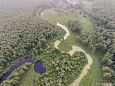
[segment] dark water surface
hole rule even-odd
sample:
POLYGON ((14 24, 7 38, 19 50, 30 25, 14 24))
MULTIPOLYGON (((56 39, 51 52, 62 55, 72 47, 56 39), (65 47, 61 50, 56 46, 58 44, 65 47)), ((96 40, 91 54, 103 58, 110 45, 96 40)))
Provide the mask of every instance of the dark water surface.
MULTIPOLYGON (((10 76, 13 72, 13 71, 22 65, 28 62, 34 62, 32 58, 30 57, 25 59, 24 59, 19 62, 18 62, 5 74, 0 78, 0 84, 10 76)), ((43 62, 41 61, 37 61, 34 66, 34 69, 36 73, 41 74, 45 73, 46 72, 46 68, 43 66, 43 62)))
POLYGON ((41 61, 37 61, 34 66, 34 69, 36 73, 41 74, 42 74, 46 72, 46 68, 43 66, 43 62, 41 61))

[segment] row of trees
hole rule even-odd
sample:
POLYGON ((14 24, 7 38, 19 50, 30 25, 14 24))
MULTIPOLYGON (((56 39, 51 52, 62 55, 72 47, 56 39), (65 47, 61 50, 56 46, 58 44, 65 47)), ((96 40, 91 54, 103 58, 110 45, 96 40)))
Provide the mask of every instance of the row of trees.
POLYGON ((104 53, 104 57, 102 58, 101 59, 102 69, 104 81, 110 83, 108 82, 113 82, 114 84, 114 73, 115 75, 114 71, 115 71, 113 68, 114 68, 114 57, 115 53, 114 36, 113 32, 109 29, 105 29, 104 27, 99 26, 95 28, 96 32, 95 34, 95 38, 97 43, 95 43, 96 45, 96 49, 99 50, 104 53), (105 70, 105 68, 108 70, 103 71, 103 67, 105 70))

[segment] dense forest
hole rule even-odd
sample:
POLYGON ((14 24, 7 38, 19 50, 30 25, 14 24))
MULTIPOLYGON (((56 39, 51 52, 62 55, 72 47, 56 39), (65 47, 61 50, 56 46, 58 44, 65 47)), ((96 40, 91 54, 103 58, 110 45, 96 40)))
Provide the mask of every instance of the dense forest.
MULTIPOLYGON (((0 80, 2 80, 3 76, 5 76, 13 66, 14 65, 18 62, 21 62, 21 60, 30 57, 36 62, 38 60, 39 60, 43 61, 47 69, 47 72, 43 75, 42 76, 38 75, 36 83, 33 78, 32 82, 38 86, 42 86, 46 85, 48 86, 59 85, 59 86, 71 84, 72 81, 76 78, 77 78, 83 68, 86 63, 87 65, 86 55, 82 52, 77 52, 72 56, 71 56, 65 52, 61 52, 61 51, 54 48, 52 42, 55 42, 53 41, 60 38, 63 36, 64 32, 62 29, 51 23, 40 18, 38 14, 45 9, 51 8, 54 5, 52 4, 47 5, 43 4, 39 4, 34 10, 27 11, 31 13, 25 17, 25 14, 22 15, 24 16, 17 16, 17 14, 14 14, 14 17, 12 16, 13 14, 8 14, 8 16, 3 14, 2 15, 1 19, 0 38, 1 42, 0 43, 0 69, 0 80), (45 82, 43 81, 42 77, 45 76, 45 82)), ((14 71, 6 80, 2 82, 1 86, 15 86, 20 85, 21 80, 23 79, 25 74, 29 71, 32 66, 32 63, 28 63, 22 65, 16 69, 14 71)), ((57 7, 62 6, 63 9, 65 9, 69 6, 66 7, 61 4, 59 4, 54 8, 59 8, 57 7)), ((65 0, 64 3, 67 3, 65 0)), ((72 5, 67 4, 70 6, 72 5)))
POLYGON ((62 30, 58 28, 58 27, 40 19, 33 18, 33 20, 32 18, 30 23, 29 21, 29 25, 26 21, 28 20, 25 20, 21 22, 16 22, 15 26, 11 24, 12 25, 8 24, 8 25, 3 27, 3 31, 5 31, 6 33, 3 34, 3 37, 1 37, 1 51, 2 51, 0 55, 1 55, 0 60, 0 66, 2 74, 3 74, 3 69, 7 68, 7 66, 13 64, 12 62, 17 59, 19 59, 19 57, 24 58, 28 56, 33 56, 31 55, 37 54, 39 53, 40 55, 40 51, 37 50, 41 50, 39 49, 43 48, 47 47, 47 39, 52 39, 61 33, 57 33, 57 31, 61 31, 62 30), (7 32, 8 31, 8 34, 7 32))
MULTIPOLYGON (((6 36, 4 32, 3 39, 6 42, 2 43, 1 51, 2 49, 0 61, 1 73, 1 77, 10 69, 12 65, 14 65, 17 61, 19 61, 24 58, 31 57, 36 60, 37 59, 42 60, 47 68, 47 71, 44 76, 46 77, 46 82, 43 81, 42 76, 38 76, 38 81, 40 82, 36 82, 36 85, 38 86, 42 86, 46 84, 48 86, 54 85, 58 84, 59 86, 62 85, 67 85, 71 83, 81 71, 83 67, 87 62, 85 54, 82 52, 77 52, 72 57, 64 52, 60 52, 59 50, 55 49, 51 46, 51 42, 49 45, 49 39, 50 41, 54 39, 54 38, 58 38, 55 36, 61 37, 62 34, 63 36, 63 30, 58 27, 39 18, 33 17, 29 23, 24 20, 24 23, 22 22, 15 25, 15 29, 10 26, 10 27, 8 26, 4 27, 5 32, 10 29, 9 33, 5 33, 8 35, 6 36), (75 62, 78 61, 77 63, 75 62), (11 66, 9 67, 6 66, 11 66), (15 60, 15 63, 14 62, 15 60)), ((31 64, 24 64, 13 72, 1 85, 4 86, 20 85, 20 80, 22 79, 24 74, 28 71, 31 66, 31 64)))
MULTIPOLYGON (((0 3, 0 86, 20 86, 28 84, 30 86, 33 84, 35 86, 66 86, 70 85, 78 78, 82 76, 82 70, 84 70, 87 64, 90 63, 86 54, 91 54, 94 63, 90 65, 86 71, 92 73, 91 76, 87 76, 87 73, 83 71, 86 75, 86 77, 82 77, 81 81, 86 79, 90 81, 93 77, 93 82, 103 86, 114 86, 115 80, 115 7, 115 1, 113 0, 55 0, 24 0, 26 1, 20 0, 21 1, 13 0, 9 1, 5 0, 1 0, 0 3), (46 68, 46 72, 42 75, 36 74, 33 68, 35 64, 38 60, 42 61, 46 68), (4 77, 13 67, 17 63, 23 61, 21 60, 30 58, 34 61, 23 64, 15 69, 6 79, 2 81, 4 77), (100 66, 95 67, 100 67, 98 71, 95 69, 96 72, 100 71, 100 77, 93 76, 94 70, 92 72, 92 68, 96 61, 98 61, 100 66), (84 52, 77 50, 72 56, 68 53, 75 45, 81 47, 84 52), (66 29, 64 32, 64 28, 68 29, 69 37, 64 41, 64 34, 67 34, 66 29), (56 40, 60 45, 58 50, 53 46, 56 40), (30 80, 30 79, 26 81, 30 74, 31 74, 35 77, 30 80), (97 60, 94 59, 96 54, 100 56, 97 60), (103 79, 98 83, 96 81, 98 78, 103 79), (61 23, 59 27, 56 23, 61 23), (61 24, 66 24, 64 25, 61 24)), ((89 86, 89 82, 84 83, 79 86, 89 86)))
MULTIPOLYGON (((43 52, 40 56, 39 54, 39 59, 43 61, 44 62, 46 67, 47 67, 47 72, 43 75, 37 75, 39 76, 35 79, 38 80, 33 84, 36 84, 36 86, 41 86, 45 85, 50 86, 56 85, 60 86, 64 85, 65 86, 71 83, 81 71, 84 65, 87 63, 85 54, 81 52, 76 52, 72 57, 69 55, 65 53, 61 52, 58 50, 54 49, 51 47, 50 47, 43 51, 43 52), (43 77, 45 77, 45 81, 44 83, 43 77), (78 61, 77 63, 75 62, 78 61)), ((25 74, 31 64, 25 64, 21 66, 21 67, 14 71, 12 75, 6 80, 2 83, 2 86, 7 86, 18 85, 20 84, 20 80, 23 78, 23 74, 25 74)))

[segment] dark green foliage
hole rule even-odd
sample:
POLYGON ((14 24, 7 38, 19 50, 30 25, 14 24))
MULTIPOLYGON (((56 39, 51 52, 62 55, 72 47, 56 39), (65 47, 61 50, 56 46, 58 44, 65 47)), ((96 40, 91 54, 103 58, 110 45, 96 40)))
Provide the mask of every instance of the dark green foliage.
POLYGON ((34 56, 41 54, 42 54, 41 49, 43 49, 47 48, 48 44, 47 44, 49 39, 50 40, 54 38, 56 38, 57 35, 62 35, 60 34, 64 31, 63 30, 57 27, 57 26, 47 22, 37 17, 33 17, 29 23, 28 22, 27 23, 28 19, 24 19, 22 22, 22 20, 19 22, 15 22, 15 24, 13 26, 9 24, 7 25, 5 30, 8 31, 10 27, 11 30, 7 33, 4 33, 2 40, 3 39, 5 44, 1 45, 0 59, 0 63, 1 71, 4 71, 6 68, 8 66, 13 64, 11 63, 16 61, 14 60, 20 60, 18 59, 24 58, 30 56, 36 57, 34 56), (2 70, 3 68, 4 70, 2 70), (9 36, 6 36, 7 35, 9 36))
POLYGON ((69 55, 64 53, 63 55, 60 51, 57 50, 56 52, 55 49, 50 49, 50 51, 45 53, 44 54, 41 59, 43 60, 47 69, 47 71, 45 75, 44 75, 46 82, 47 83, 44 83, 43 78, 42 76, 38 76, 37 81, 37 86, 44 86, 46 84, 48 86, 66 86, 70 84, 71 84, 72 81, 77 78, 83 68, 87 63, 86 56, 83 52, 76 52, 72 57, 69 55), (45 58, 47 59, 44 59, 45 58))
POLYGON ((68 27, 71 31, 76 32, 80 34, 82 30, 81 29, 79 20, 74 20, 76 21, 69 21, 68 23, 68 27))
MULTIPOLYGON (((37 56, 38 58, 35 59, 42 60, 47 70, 45 74, 43 75, 38 75, 37 76, 35 82, 36 86, 43 86, 45 85, 50 86, 54 86, 58 85, 59 86, 66 86, 71 83, 74 79, 76 79, 81 72, 83 68, 87 63, 86 55, 82 52, 74 52, 76 53, 72 56, 68 55, 70 54, 64 53, 63 53, 60 51, 51 47, 48 48, 43 50, 42 49, 43 53, 42 54, 37 56), (44 83, 44 79, 45 78, 45 81, 44 83), (43 79, 43 76, 45 77, 43 79)), ((26 64, 22 66, 15 70, 9 77, 9 78, 2 83, 1 86, 19 86, 17 85, 21 82, 20 81, 24 76, 24 75, 28 69, 31 64, 29 64, 29 66, 26 64)))

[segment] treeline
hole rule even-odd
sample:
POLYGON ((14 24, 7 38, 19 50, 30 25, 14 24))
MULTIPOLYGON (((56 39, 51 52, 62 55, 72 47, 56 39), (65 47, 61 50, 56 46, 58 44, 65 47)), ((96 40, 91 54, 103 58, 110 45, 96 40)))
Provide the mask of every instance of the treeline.
POLYGON ((95 27, 94 27, 96 31, 95 34, 95 39, 97 43, 96 44, 96 49, 102 51, 104 53, 104 57, 101 58, 102 69, 104 81, 106 84, 106 82, 110 83, 110 82, 114 83, 115 79, 115 72, 114 74, 115 70, 114 68, 115 64, 114 65, 115 61, 114 58, 115 60, 115 40, 114 36, 115 34, 113 34, 113 31, 109 29, 105 29, 105 27, 101 26, 97 26, 95 27))
POLYGON ((46 73, 43 76, 39 75, 37 77, 36 82, 36 86, 45 86, 43 85, 50 86, 66 86, 70 84, 78 77, 81 72, 83 68, 87 63, 87 59, 85 54, 82 52, 74 52, 76 53, 72 56, 68 55, 70 54, 65 53, 53 48, 51 48, 49 49, 43 52, 45 53, 39 57, 42 57, 38 59, 41 59, 43 61, 47 69, 46 73))
POLYGON ((95 33, 96 34, 95 37, 97 43, 98 41, 97 47, 98 45, 98 49, 100 49, 103 53, 104 51, 104 56, 101 61, 102 65, 102 69, 104 81, 106 83, 112 83, 110 82, 114 83, 111 85, 114 85, 115 81, 115 18, 114 14, 115 16, 115 12, 114 9, 115 11, 114 5, 115 7, 115 1, 113 0, 109 1, 111 0, 96 0, 96 2, 95 0, 92 8, 92 12, 87 13, 89 12, 85 12, 90 15, 87 16, 92 20, 92 22, 96 23, 94 25, 94 29, 96 30, 95 33))
MULTIPOLYGON (((114 74, 115 70, 115 35, 114 28, 112 28, 114 26, 109 25, 112 27, 110 28, 107 27, 109 26, 105 26, 105 23, 101 22, 100 24, 96 22, 99 22, 93 18, 89 16, 89 19, 90 17, 93 23, 93 28, 91 29, 94 29, 94 32, 90 34, 89 32, 89 34, 85 32, 84 32, 79 23, 79 20, 69 22, 68 25, 68 26, 72 31, 80 34, 80 38, 79 39, 83 45, 88 47, 90 50, 95 51, 99 51, 105 56, 101 58, 102 70, 103 74, 102 74, 104 81, 104 83, 114 83, 115 81, 115 72, 114 74)), ((100 20, 99 21, 100 23, 100 20)))
POLYGON ((61 31, 62 32, 64 31, 55 25, 52 25, 52 24, 45 21, 39 18, 34 18, 36 17, 32 18, 30 22, 28 24, 28 20, 24 20, 21 22, 17 22, 12 25, 11 23, 11 25, 9 24, 4 27, 1 28, 4 28, 5 35, 4 36, 2 39, 3 39, 4 42, 5 40, 4 44, 1 45, 0 58, 0 70, 2 75, 3 73, 3 72, 7 67, 8 66, 13 64, 14 60, 16 60, 20 58, 24 58, 30 56, 36 57, 34 56, 38 55, 42 53, 41 50, 41 48, 45 48, 47 47, 47 43, 48 39, 52 39, 56 37, 57 35, 61 35, 61 31), (8 31, 10 32, 7 32, 8 31))

